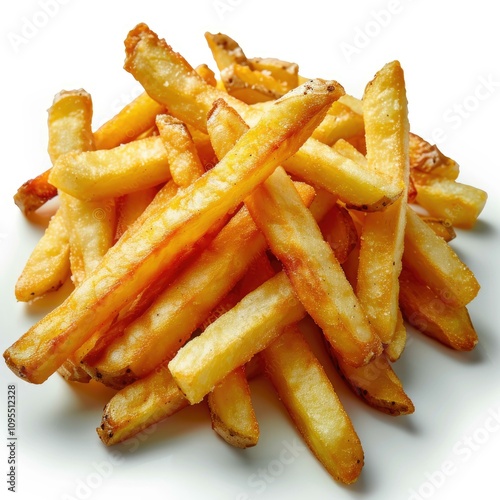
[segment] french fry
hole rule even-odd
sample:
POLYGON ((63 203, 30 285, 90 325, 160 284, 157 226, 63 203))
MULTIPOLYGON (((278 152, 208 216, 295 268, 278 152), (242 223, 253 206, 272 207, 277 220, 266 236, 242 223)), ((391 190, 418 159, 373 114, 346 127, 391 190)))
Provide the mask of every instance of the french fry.
POLYGON ((395 179, 395 183, 404 187, 402 196, 383 211, 366 214, 363 223, 360 241, 360 250, 356 293, 372 325, 384 344, 390 343, 395 331, 398 313, 399 275, 401 271, 406 220, 407 194, 409 178, 409 161, 408 144, 409 128, 406 93, 403 71, 399 63, 395 61, 384 66, 367 86, 363 99, 363 106, 367 155, 367 167, 371 170, 383 170, 395 179))
POLYGON ((240 139, 233 149, 212 169, 190 186, 178 192, 165 210, 155 213, 134 231, 127 231, 117 243, 109 250, 99 266, 63 303, 36 324, 4 353, 7 364, 16 374, 34 383, 41 383, 57 369, 71 353, 80 347, 105 320, 125 307, 159 274, 170 266, 219 219, 235 207, 285 159, 296 151, 316 127, 335 98, 335 85, 331 82, 316 81, 292 91, 276 102, 268 113, 240 139))
POLYGON ((359 439, 351 422, 320 363, 296 326, 296 324, 289 327, 261 353, 265 363, 265 371, 275 388, 278 396, 285 406, 308 446, 330 474, 338 481, 348 484, 353 483, 358 477, 364 464, 364 453, 359 439))
POLYGON ((401 356, 405 348, 407 339, 407 332, 402 313, 400 308, 398 308, 398 312, 396 326, 395 331, 390 343, 384 346, 384 351, 386 356, 389 361, 394 362, 398 360, 401 356))
POLYGON ((452 159, 447 157, 441 152, 437 146, 430 144, 419 136, 410 132, 409 141, 409 146, 410 166, 413 175, 419 172, 427 173, 437 177, 447 178, 454 181, 459 175, 459 165, 452 159))
POLYGON ((171 177, 178 186, 183 187, 190 185, 196 179, 204 173, 204 169, 197 152, 196 147, 188 130, 186 125, 178 119, 168 115, 163 114, 156 117, 156 123, 165 147, 167 154, 171 177))
MULTIPOLYGON (((192 334, 205 320, 220 301, 242 277, 250 265, 267 247, 265 239, 259 231, 247 210, 243 207, 227 224, 192 264, 187 266, 154 300, 144 312, 117 334, 108 335, 106 342, 101 342, 83 361, 87 369, 97 378, 107 385, 118 388, 131 381, 146 375, 162 362, 173 357, 179 349, 188 341, 192 334)), ((309 205, 314 195, 314 190, 308 186, 300 186, 304 202, 309 205)))
POLYGON ((145 92, 143 92, 131 102, 123 108, 112 118, 106 122, 98 129, 94 133, 94 138, 96 149, 112 149, 118 146, 132 141, 136 139, 142 134, 152 128, 155 124, 156 115, 161 114, 165 112, 165 107, 155 101, 145 92))
POLYGON ((248 64, 247 59, 243 51, 237 42, 227 35, 221 33, 215 34, 206 31, 205 36, 206 40, 219 70, 220 71, 234 64, 239 64, 243 65, 248 64))
POLYGON ((450 306, 461 307, 469 303, 478 293, 480 286, 471 270, 460 259, 450 246, 440 237, 416 214, 414 210, 408 207, 403 259, 403 266, 414 273, 417 277, 431 288, 437 295, 442 297, 450 306))
POLYGON ((247 59, 248 65, 254 70, 272 75, 275 79, 281 82, 287 86, 288 90, 292 89, 299 85, 298 76, 298 64, 291 62, 283 61, 279 59, 266 57, 267 58, 251 58, 247 59))
POLYGON ((16 282, 15 289, 15 295, 18 301, 28 302, 60 288, 70 275, 69 248, 68 234, 64 220, 63 211, 59 208, 50 221, 43 235, 33 250, 16 282))
POLYGON ((230 373, 209 393, 207 398, 212 422, 212 428, 228 443, 239 448, 248 448, 257 444, 259 436, 259 427, 251 401, 250 390, 243 365, 230 373))
MULTIPOLYGON (((206 116, 214 101, 221 98, 237 111, 249 125, 253 125, 262 113, 257 109, 249 106, 219 89, 210 86, 203 81, 186 61, 144 24, 140 24, 129 33, 126 42, 127 57, 125 67, 144 87, 154 99, 166 105, 170 113, 188 124, 206 132, 206 116)), ((382 172, 370 172, 316 140, 309 139, 297 153, 282 163, 287 171, 316 187, 322 187, 338 195, 347 205, 364 210, 377 210, 389 204, 401 195, 402 186, 394 186, 382 172)), ((340 85, 336 84, 336 99, 344 93, 340 85)))
POLYGON ((437 294, 423 283, 409 270, 404 267, 400 277, 400 304, 404 315, 409 324, 424 334, 437 340, 450 348, 461 351, 471 351, 478 342, 477 335, 465 306, 457 307, 450 306, 446 296, 437 294))
POLYGON ((413 413, 415 409, 411 400, 404 391, 401 381, 397 376, 384 353, 379 356, 366 365, 361 367, 353 367, 345 363, 338 359, 335 353, 331 352, 332 359, 342 377, 351 388, 353 392, 366 402, 370 406, 382 412, 395 416, 404 415, 413 413))
POLYGON ((126 440, 148 427, 179 411, 190 404, 179 389, 166 366, 161 366, 148 377, 126 387, 114 395, 104 408, 101 426, 96 429, 101 440, 109 446, 126 440))
POLYGON ((169 171, 167 155, 161 137, 151 137, 124 144, 112 149, 83 152, 68 153, 58 158, 51 171, 49 181, 59 189, 79 199, 86 200, 109 199, 140 190, 156 186, 169 180, 171 176, 169 171))
POLYGON ((34 212, 48 201, 57 195, 57 188, 48 182, 48 178, 50 173, 50 168, 34 178, 29 180, 22 184, 14 196, 14 202, 20 209, 24 215, 28 216, 34 212))
POLYGON ((460 228, 467 229, 471 229, 474 225, 483 209, 487 200, 487 192, 473 186, 461 183, 449 178, 433 176, 421 173, 414 177, 416 192, 416 202, 428 211, 430 215, 443 219, 450 225, 460 228))
POLYGON ((201 401, 227 374, 248 361, 256 354, 265 348, 280 335, 284 327, 300 320, 307 313, 296 297, 286 275, 281 272, 250 293, 235 306, 206 328, 204 332, 181 348, 168 364, 171 373, 180 388, 191 404, 201 401))
POLYGON ((283 265, 295 291, 309 314, 322 329, 325 335, 339 356, 348 363, 359 367, 381 353, 382 347, 380 341, 371 328, 362 309, 331 248, 324 240, 312 215, 304 206, 291 181, 283 170, 278 168, 252 196, 246 200, 246 204, 256 223, 265 235, 271 249, 283 265))

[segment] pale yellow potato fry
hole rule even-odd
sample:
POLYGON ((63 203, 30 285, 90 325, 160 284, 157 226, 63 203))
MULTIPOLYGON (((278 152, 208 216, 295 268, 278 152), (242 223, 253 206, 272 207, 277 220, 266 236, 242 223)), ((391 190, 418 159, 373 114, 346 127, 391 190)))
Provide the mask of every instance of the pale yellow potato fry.
POLYGON ((403 266, 414 273, 418 278, 428 286, 450 306, 461 307, 469 303, 478 293, 480 286, 472 271, 460 259, 453 249, 424 222, 414 210, 408 207, 403 259, 403 266))
POLYGON ((407 197, 409 178, 409 155, 408 144, 409 128, 407 102, 403 70, 399 62, 395 61, 384 66, 367 86, 363 99, 367 168, 374 171, 381 170, 389 174, 397 184, 404 187, 402 196, 383 211, 368 213, 364 218, 360 240, 360 248, 356 294, 366 313, 370 322, 380 338, 383 344, 389 344, 395 332, 398 314, 399 275, 401 271, 406 219, 407 197))
POLYGON ((80 153, 76 152, 68 153, 58 158, 51 171, 49 181, 60 190, 80 199, 86 200, 109 199, 140 190, 156 186, 161 183, 168 181, 171 177, 168 165, 167 155, 161 137, 151 137, 138 140, 107 150, 99 150, 80 153))
POLYGON ((52 291, 59 289, 70 275, 69 246, 68 234, 64 220, 63 211, 59 208, 56 213, 51 219, 43 235, 33 250, 16 282, 15 289, 16 300, 27 302, 40 297, 52 291))
POLYGON ((213 34, 209 32, 205 32, 205 38, 211 51, 218 68, 220 72, 225 68, 233 64, 248 64, 247 59, 243 51, 237 42, 227 35, 221 33, 213 34))
POLYGON ((259 438, 259 425, 252 405, 250 391, 244 367, 240 367, 227 375, 208 395, 207 400, 209 406, 212 424, 212 428, 228 443, 239 448, 248 448, 256 445, 259 438))
POLYGON ((487 201, 487 192, 473 186, 461 183, 449 178, 439 177, 421 173, 421 174, 414 176, 415 187, 417 191, 416 198, 416 202, 428 211, 430 215, 443 219, 453 226, 465 229, 471 229, 475 224, 487 201))
POLYGON ((265 72, 271 75, 276 79, 284 83, 289 90, 299 85, 298 78, 298 64, 291 62, 283 61, 279 59, 266 57, 262 58, 256 57, 247 59, 247 63, 252 69, 261 72, 265 72))
POLYGON ((80 347, 105 320, 127 306, 155 277, 170 266, 218 220, 235 207, 284 160, 300 147, 321 120, 336 96, 334 83, 317 80, 292 91, 277 101, 266 115, 240 139, 233 149, 212 169, 190 186, 178 192, 166 209, 155 213, 134 231, 130 230, 109 250, 99 266, 63 303, 36 324, 4 353, 7 365, 19 376, 35 383, 41 383, 55 371, 71 353, 80 347))
POLYGON ((126 387, 114 395, 104 408, 101 426, 96 429, 101 440, 108 446, 127 440, 143 430, 188 406, 188 402, 179 389, 166 366, 161 366, 148 377, 126 387))
POLYGON ((167 154, 170 173, 175 183, 180 187, 184 187, 189 185, 204 173, 204 169, 197 152, 196 147, 187 127, 183 122, 169 115, 163 114, 156 117, 156 123, 165 147, 167 154))
POLYGON ((353 483, 358 478, 364 463, 364 453, 358 436, 347 414, 322 366, 303 337, 295 324, 289 327, 261 353, 265 362, 265 371, 275 388, 279 398, 287 409, 298 430, 313 453, 331 475, 338 481, 348 484, 353 483))
MULTIPOLYGON (((125 67, 144 87, 150 95, 167 106, 170 113, 188 124, 206 132, 206 117, 214 101, 221 98, 237 111, 249 125, 253 125, 261 115, 261 111, 242 102, 219 89, 206 84, 185 60, 145 25, 141 24, 130 32, 126 42, 127 57, 125 67)), ((316 187, 322 187, 339 196, 347 205, 364 210, 377 210, 397 199, 401 194, 402 188, 391 184, 390 180, 381 172, 371 172, 316 140, 310 138, 296 154, 284 161, 283 165, 289 172, 316 187)), ((339 84, 335 84, 337 98, 343 94, 343 90, 339 84)))
POLYGON ((382 352, 382 344, 370 325, 332 249, 324 239, 312 215, 303 204, 292 182, 282 168, 278 168, 251 197, 247 198, 246 204, 256 223, 264 234, 273 253, 282 263, 298 297, 310 315, 323 331, 326 337, 340 357, 346 362, 355 366, 361 366, 382 352))
POLYGON ((424 284, 409 270, 404 267, 400 277, 400 303, 402 311, 409 324, 424 334, 437 340, 450 348, 461 351, 471 351, 478 342, 477 334, 472 324, 466 306, 454 307, 449 304, 446 295, 437 294, 424 284))
POLYGON ((344 139, 364 134, 364 126, 363 115, 356 112, 349 106, 340 100, 333 103, 327 115, 321 124, 318 126, 313 135, 314 138, 328 145, 333 145, 338 139, 344 139))
POLYGON ((136 98, 122 109, 112 118, 106 122, 94 132, 94 138, 96 149, 111 149, 134 140, 144 133, 151 129, 155 124, 155 116, 165 112, 165 107, 155 101, 144 91, 136 98))
POLYGON ((284 327, 300 320, 306 315, 305 310, 297 298, 285 274, 281 272, 250 293, 235 306, 209 325, 201 335, 194 338, 179 350, 168 366, 174 378, 187 399, 193 404, 202 400, 228 373, 247 362, 256 354, 268 346, 282 331, 284 327))

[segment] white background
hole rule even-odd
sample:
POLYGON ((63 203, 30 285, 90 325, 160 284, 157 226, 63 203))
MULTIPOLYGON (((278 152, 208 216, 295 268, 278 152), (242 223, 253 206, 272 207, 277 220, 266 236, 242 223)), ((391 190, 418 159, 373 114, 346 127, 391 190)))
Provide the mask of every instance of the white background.
POLYGON ((322 498, 376 500, 498 498, 498 469, 500 462, 500 405, 498 316, 499 248, 499 158, 500 70, 498 56, 500 33, 494 2, 483 0, 465 2, 420 0, 334 1, 309 0, 302 2, 259 0, 154 1, 50 0, 43 9, 43 0, 7 1, 2 4, 0 20, 1 101, 0 264, 1 348, 2 352, 47 310, 48 304, 18 305, 13 296, 14 282, 43 229, 27 222, 11 200, 19 184, 50 166, 46 150, 46 111, 58 90, 84 87, 93 96, 96 128, 140 92, 137 83, 123 69, 123 39, 138 22, 146 22, 193 65, 206 62, 215 70, 203 33, 223 31, 237 40, 248 56, 271 56, 297 62, 303 75, 338 79, 350 93, 360 97, 366 84, 383 64, 397 57, 405 70, 412 131, 438 142, 444 153, 461 163, 460 181, 486 189, 491 197, 474 231, 460 232, 452 245, 477 276, 483 288, 469 308, 481 341, 473 353, 457 354, 415 333, 395 367, 416 407, 415 415, 397 418, 385 416, 360 403, 332 374, 333 380, 359 434, 365 450, 365 467, 357 484, 347 487, 335 483, 305 447, 265 380, 251 383, 262 436, 257 447, 244 451, 232 449, 212 433, 206 408, 189 408, 158 426, 142 440, 106 450, 96 435, 102 408, 113 392, 95 385, 68 385, 56 375, 39 387, 18 380, 2 364, 0 394, 0 497, 7 498, 6 400, 8 383, 16 383, 18 396, 18 460, 17 499, 129 498, 220 499, 322 498), (295 444, 297 456, 288 464, 279 463, 282 450, 295 444))

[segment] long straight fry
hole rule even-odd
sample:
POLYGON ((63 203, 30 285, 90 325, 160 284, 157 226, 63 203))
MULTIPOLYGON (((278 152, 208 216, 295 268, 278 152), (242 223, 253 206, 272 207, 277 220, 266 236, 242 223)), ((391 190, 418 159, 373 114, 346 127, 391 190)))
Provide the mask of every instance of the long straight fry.
POLYGON ((219 219, 236 206, 284 160, 300 147, 321 120, 336 96, 334 83, 318 80, 296 89, 277 101, 266 115, 240 139, 233 149, 212 169, 190 186, 180 191, 163 211, 155 213, 134 230, 127 231, 114 247, 110 249, 97 269, 57 308, 36 324, 4 353, 7 364, 16 374, 34 383, 41 383, 57 369, 71 353, 85 342, 100 325, 123 308, 160 273, 171 265, 219 219))
MULTIPOLYGON (((127 55, 125 67, 143 86, 154 99, 166 105, 170 113, 188 124, 206 132, 205 118, 214 101, 221 98, 237 111, 250 126, 259 119, 260 111, 240 101, 221 90, 208 85, 184 59, 145 25, 141 24, 130 32, 125 42, 127 55)), ((291 173, 316 186, 322 187, 337 195, 347 204, 363 210, 377 210, 398 198, 403 190, 403 186, 394 184, 383 172, 370 172, 316 140, 310 138, 298 152, 283 162, 283 166, 291 173)), ((343 95, 343 89, 336 83, 336 99, 343 95)))

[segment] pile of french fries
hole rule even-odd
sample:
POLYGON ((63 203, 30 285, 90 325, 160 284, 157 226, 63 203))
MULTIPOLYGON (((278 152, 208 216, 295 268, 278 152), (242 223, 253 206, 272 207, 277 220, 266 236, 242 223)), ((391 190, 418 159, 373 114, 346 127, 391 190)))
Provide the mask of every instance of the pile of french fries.
POLYGON ((391 365, 404 351, 408 324, 451 348, 466 351, 476 346, 477 336, 466 309, 479 290, 478 281, 448 243, 455 237, 454 227, 472 228, 486 201, 485 191, 457 182, 459 165, 410 130, 403 70, 397 61, 386 64, 368 84, 361 100, 347 94, 337 81, 300 77, 297 64, 270 58, 247 58, 239 45, 226 35, 205 34, 219 71, 219 77, 204 64, 194 69, 143 23, 127 34, 125 67, 145 89, 143 93, 97 130, 92 131, 92 99, 84 90, 59 92, 48 113, 50 169, 21 186, 14 200, 28 217, 57 194, 57 210, 19 277, 15 291, 18 301, 32 301, 57 289, 69 279, 74 287, 68 297, 3 353, 7 364, 21 379, 40 384, 57 371, 69 381, 88 382, 92 379, 118 390, 105 408, 98 434, 105 445, 117 444, 189 405, 208 402, 213 429, 231 445, 244 448, 258 444, 259 428, 252 405, 248 380, 262 374, 268 377, 311 451, 338 482, 353 483, 363 468, 363 448, 328 376, 299 326, 308 315, 322 331, 326 351, 348 386, 369 405, 392 416, 413 413, 414 407, 391 365))

